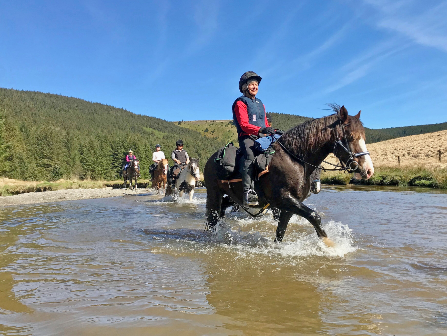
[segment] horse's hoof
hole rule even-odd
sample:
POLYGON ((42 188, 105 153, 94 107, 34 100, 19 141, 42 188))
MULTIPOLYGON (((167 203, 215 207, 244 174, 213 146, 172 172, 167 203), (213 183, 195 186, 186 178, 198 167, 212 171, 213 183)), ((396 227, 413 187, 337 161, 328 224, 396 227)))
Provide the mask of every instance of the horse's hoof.
POLYGON ((326 237, 323 237, 322 240, 327 247, 334 247, 335 245, 335 243, 330 239, 326 237))

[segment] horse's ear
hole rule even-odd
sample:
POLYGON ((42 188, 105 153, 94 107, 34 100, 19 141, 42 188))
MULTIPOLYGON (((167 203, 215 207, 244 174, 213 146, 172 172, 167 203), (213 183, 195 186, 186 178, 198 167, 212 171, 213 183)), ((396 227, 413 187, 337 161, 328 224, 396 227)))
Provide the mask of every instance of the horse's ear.
POLYGON ((343 123, 347 123, 348 119, 348 112, 344 106, 343 106, 339 109, 338 114, 339 117, 342 122, 343 123))
POLYGON ((359 120, 360 118, 361 110, 360 110, 357 115, 353 116, 359 120))

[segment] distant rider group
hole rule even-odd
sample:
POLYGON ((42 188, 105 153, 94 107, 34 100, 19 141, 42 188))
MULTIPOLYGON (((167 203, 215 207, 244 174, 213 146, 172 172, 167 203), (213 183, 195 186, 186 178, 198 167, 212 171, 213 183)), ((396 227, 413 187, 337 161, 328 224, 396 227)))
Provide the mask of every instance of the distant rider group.
MULTIPOLYGON (((174 165, 170 169, 168 177, 168 183, 173 184, 180 173, 190 161, 189 155, 183 148, 183 140, 176 140, 176 148, 172 151, 171 156, 172 161, 173 159, 174 165)), ((158 165, 161 160, 166 159, 164 153, 161 149, 161 145, 157 144, 153 153, 152 160, 153 162, 149 169, 150 176, 152 182, 154 179, 154 172, 158 165)), ((134 155, 132 150, 129 150, 128 154, 125 156, 122 170, 124 176, 129 166, 131 161, 136 160, 138 161, 137 157, 134 155)), ((138 169, 138 175, 140 178, 140 166, 138 169)))

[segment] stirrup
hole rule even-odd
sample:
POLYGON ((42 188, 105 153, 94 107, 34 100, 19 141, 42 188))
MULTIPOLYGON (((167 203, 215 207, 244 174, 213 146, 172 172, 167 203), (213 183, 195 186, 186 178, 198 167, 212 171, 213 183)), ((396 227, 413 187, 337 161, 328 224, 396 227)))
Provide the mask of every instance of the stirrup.
POLYGON ((247 206, 245 207, 252 206, 257 206, 258 204, 258 198, 255 192, 251 190, 248 191, 243 193, 243 206, 247 206))

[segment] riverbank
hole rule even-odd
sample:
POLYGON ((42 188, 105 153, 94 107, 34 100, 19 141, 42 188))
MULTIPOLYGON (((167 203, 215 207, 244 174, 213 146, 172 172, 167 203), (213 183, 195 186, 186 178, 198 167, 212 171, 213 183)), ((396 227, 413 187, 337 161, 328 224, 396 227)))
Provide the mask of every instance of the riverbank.
MULTIPOLYGON (((47 181, 24 181, 5 178, 0 178, 0 196, 8 196, 34 192, 52 191, 74 189, 100 189, 104 188, 117 189, 121 189, 123 185, 123 180, 108 181, 80 180, 65 180, 63 179, 51 182, 47 181)), ((149 180, 141 180, 137 183, 139 188, 145 188, 149 185, 149 180)))
POLYGON ((123 196, 128 194, 132 195, 149 192, 147 188, 148 181, 140 181, 136 190, 122 188, 122 181, 77 181, 61 180, 53 182, 33 181, 21 181, 3 178, 0 181, 0 206, 19 205, 74 200, 113 197, 123 196))
MULTIPOLYGON (((95 181, 61 180, 53 182, 39 181, 22 181, 4 178, 0 178, 0 206, 29 204, 84 199, 112 197, 122 196, 128 194, 133 194, 148 193, 149 180, 140 180, 137 190, 123 189, 121 180, 111 181, 95 181)), ((390 186, 411 186, 432 188, 447 190, 447 172, 446 168, 418 168, 376 167, 374 176, 368 180, 353 180, 352 175, 347 173, 327 171, 322 173, 321 180, 323 185, 367 185, 390 186)))
POLYGON ((354 180, 351 174, 340 172, 327 171, 322 173, 321 180, 322 184, 337 185, 346 185, 350 184, 365 185, 394 186, 409 186, 424 187, 442 189, 447 189, 447 168, 431 167, 406 167, 402 168, 398 167, 375 167, 375 174, 368 180, 354 180))

